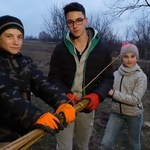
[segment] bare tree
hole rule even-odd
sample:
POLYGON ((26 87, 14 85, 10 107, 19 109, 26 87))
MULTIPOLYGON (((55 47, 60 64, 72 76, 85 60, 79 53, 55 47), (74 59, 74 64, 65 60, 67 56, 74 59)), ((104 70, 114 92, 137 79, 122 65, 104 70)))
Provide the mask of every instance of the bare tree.
POLYGON ((150 34, 149 35, 150 31, 150 19, 148 17, 144 17, 144 15, 142 18, 138 19, 132 32, 132 37, 135 39, 136 43, 137 47, 138 45, 140 56, 141 58, 146 60, 150 60, 150 34))
POLYGON ((124 35, 125 37, 125 41, 130 41, 131 38, 132 40, 131 31, 131 27, 127 26, 125 29, 124 35))
POLYGON ((119 18, 120 17, 126 12, 130 12, 130 15, 134 12, 138 10, 144 11, 147 10, 147 16, 149 13, 150 4, 149 0, 114 0, 116 1, 112 1, 112 3, 106 4, 109 9, 110 10, 106 13, 109 15, 111 14, 112 15, 114 20, 119 18), (146 9, 147 8, 149 9, 146 9))
POLYGON ((105 12, 106 17, 108 14, 112 19, 114 21, 119 21, 119 19, 125 19, 126 17, 130 18, 131 14, 132 16, 132 20, 133 18, 136 20, 134 25, 131 26, 126 28, 125 36, 126 40, 133 39, 133 42, 135 42, 139 49, 140 56, 142 59, 149 60, 150 58, 150 43, 149 45, 150 37, 150 22, 149 18, 150 8, 150 1, 148 0, 115 0, 110 3, 108 3, 106 4, 109 9, 109 10, 105 12), (137 20, 135 16, 137 16, 138 19, 137 20), (142 13, 144 14, 142 17, 142 13), (138 16, 136 15, 139 14, 138 16))
POLYGON ((46 32, 42 31, 41 31, 38 36, 38 39, 44 42, 47 42, 51 40, 51 38, 46 32))
POLYGON ((60 9, 57 5, 53 4, 55 5, 51 5, 51 6, 48 10, 48 16, 43 17, 44 23, 44 31, 53 39, 57 41, 62 39, 64 33, 65 33, 67 29, 64 15, 62 9, 60 9))
POLYGON ((106 41, 110 39, 111 37, 112 39, 113 33, 112 35, 112 30, 111 26, 112 22, 109 20, 108 19, 108 18, 101 13, 93 13, 95 14, 91 14, 89 17, 89 26, 93 27, 94 28, 101 34, 101 38, 106 41))
POLYGON ((116 45, 120 44, 120 42, 117 37, 117 34, 114 34, 113 31, 112 25, 112 21, 106 17, 103 13, 99 12, 99 13, 90 14, 88 18, 89 21, 88 26, 90 26, 96 29, 100 34, 101 40, 107 44, 109 46, 111 46, 111 49, 116 49, 117 46, 116 45))

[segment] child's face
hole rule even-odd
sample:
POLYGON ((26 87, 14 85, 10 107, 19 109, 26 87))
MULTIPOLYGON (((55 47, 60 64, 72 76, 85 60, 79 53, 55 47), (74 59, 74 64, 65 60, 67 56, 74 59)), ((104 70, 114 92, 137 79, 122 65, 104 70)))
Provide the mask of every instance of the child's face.
POLYGON ((12 54, 17 54, 20 50, 22 45, 23 39, 23 35, 20 30, 12 28, 13 29, 8 29, 3 32, 0 36, 0 47, 9 52, 12 54))
POLYGON ((124 55, 122 59, 123 61, 124 66, 129 67, 130 68, 136 64, 137 60, 137 58, 135 54, 133 53, 128 53, 124 55))

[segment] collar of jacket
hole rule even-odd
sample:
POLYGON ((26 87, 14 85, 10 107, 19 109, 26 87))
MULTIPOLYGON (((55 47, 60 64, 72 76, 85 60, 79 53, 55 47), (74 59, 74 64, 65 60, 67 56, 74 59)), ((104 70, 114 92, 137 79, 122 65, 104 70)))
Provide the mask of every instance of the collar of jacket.
MULTIPOLYGON (((98 31, 93 28, 89 27, 90 28, 86 28, 86 29, 88 36, 90 36, 89 42, 90 46, 89 48, 89 52, 87 53, 90 53, 94 48, 96 46, 100 39, 100 34, 97 32, 98 31), (93 36, 92 38, 91 36, 92 34, 93 36)), ((64 35, 64 42, 66 46, 72 55, 74 55, 74 46, 72 41, 70 37, 70 32, 68 32, 68 33, 64 35)))
POLYGON ((22 56, 21 52, 19 52, 16 54, 12 54, 6 50, 1 48, 0 49, 0 55, 3 56, 7 56, 11 57, 14 56, 12 57, 17 56, 22 56))

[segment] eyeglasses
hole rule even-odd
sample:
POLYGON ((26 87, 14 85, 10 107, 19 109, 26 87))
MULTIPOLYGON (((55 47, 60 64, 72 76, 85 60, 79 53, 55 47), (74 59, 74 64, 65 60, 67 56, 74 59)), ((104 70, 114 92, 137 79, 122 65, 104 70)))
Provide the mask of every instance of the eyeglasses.
POLYGON ((74 26, 74 23, 76 23, 76 25, 80 25, 84 22, 82 21, 86 18, 78 18, 74 21, 72 20, 68 20, 66 23, 68 27, 70 27, 74 26))

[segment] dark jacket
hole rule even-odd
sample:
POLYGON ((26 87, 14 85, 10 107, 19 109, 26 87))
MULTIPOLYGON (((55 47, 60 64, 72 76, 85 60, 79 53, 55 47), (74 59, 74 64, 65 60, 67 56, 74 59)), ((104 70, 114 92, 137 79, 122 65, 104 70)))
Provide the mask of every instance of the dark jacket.
MULTIPOLYGON (((66 38, 66 35, 62 43, 58 44, 55 48, 51 57, 50 66, 49 76, 50 78, 55 84, 63 89, 65 93, 67 93, 71 92, 71 88, 74 82, 75 75, 76 69, 77 68, 76 63, 74 57, 75 54, 74 47, 71 41, 66 38)), ((89 28, 89 32, 92 32, 93 36, 92 39, 88 39, 90 40, 89 44, 91 44, 89 48, 88 49, 88 54, 85 62, 83 74, 84 74, 83 78, 82 89, 107 66, 111 61, 111 55, 109 50, 107 46, 102 43, 100 39, 100 35, 97 33, 95 33, 95 29, 89 28)), ((100 101, 103 101, 106 97, 108 95, 108 91, 112 88, 113 78, 112 66, 111 65, 101 74, 83 91, 83 95, 85 95, 94 92, 98 94, 100 98, 100 101)))
POLYGON ((52 84, 48 81, 48 79, 38 68, 29 57, 24 56, 20 53, 16 55, 13 55, 8 52, 4 50, 0 49, 0 141, 10 141, 14 140, 19 137, 17 136, 23 135, 31 129, 33 129, 33 126, 38 117, 42 115, 43 111, 30 103, 30 92, 31 92, 36 96, 40 98, 55 109, 58 107, 59 103, 65 101, 66 97, 64 94, 59 92, 57 87, 52 84))

